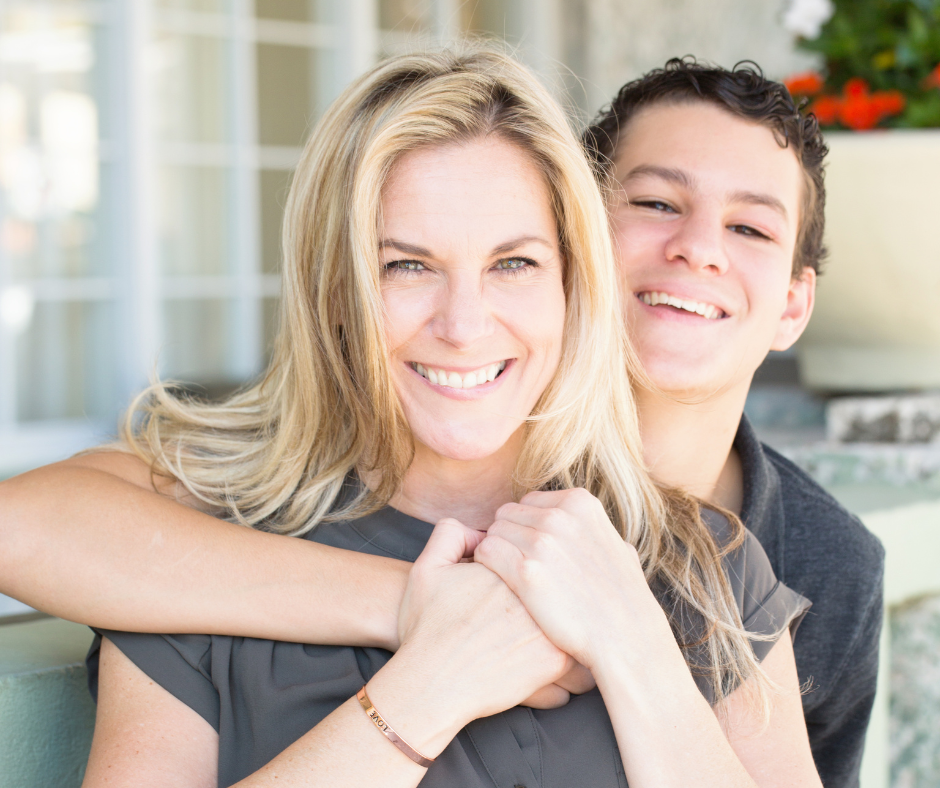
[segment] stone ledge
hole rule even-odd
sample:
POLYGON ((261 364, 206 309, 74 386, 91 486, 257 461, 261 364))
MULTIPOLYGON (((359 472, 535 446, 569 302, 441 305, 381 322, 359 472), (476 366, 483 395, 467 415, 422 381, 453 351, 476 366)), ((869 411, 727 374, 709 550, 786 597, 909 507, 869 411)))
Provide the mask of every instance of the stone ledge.
POLYGON ((53 618, 25 623, 0 625, 0 788, 78 788, 81 783, 92 737, 95 709, 88 692, 84 659, 93 635, 87 627, 53 618))

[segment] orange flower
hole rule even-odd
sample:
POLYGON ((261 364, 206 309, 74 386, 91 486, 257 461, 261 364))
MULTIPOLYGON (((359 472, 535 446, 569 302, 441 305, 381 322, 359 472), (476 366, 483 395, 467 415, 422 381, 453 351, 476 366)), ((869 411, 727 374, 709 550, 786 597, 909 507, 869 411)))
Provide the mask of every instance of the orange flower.
POLYGON ((925 89, 936 88, 940 88, 940 63, 922 80, 921 86, 925 89))
POLYGON ((808 71, 792 75, 784 80, 784 84, 793 96, 810 96, 815 95, 821 91, 824 84, 824 79, 816 72, 812 71, 808 71))
POLYGON ((843 125, 857 131, 869 130, 876 126, 880 118, 874 103, 869 95, 865 94, 848 95, 843 101, 839 113, 839 118, 843 125))
POLYGON ((840 98, 830 95, 824 95, 817 98, 809 107, 809 112, 815 115, 821 125, 828 126, 835 124, 839 116, 842 102, 840 98))
POLYGON ((855 77, 848 80, 843 87, 843 93, 846 98, 860 98, 868 95, 869 91, 869 86, 863 78, 855 77))
POLYGON ((900 114, 904 109, 906 105, 906 99, 900 91, 896 90, 891 90, 887 91, 877 91, 871 95, 871 101, 876 112, 879 116, 879 120, 894 115, 900 114))

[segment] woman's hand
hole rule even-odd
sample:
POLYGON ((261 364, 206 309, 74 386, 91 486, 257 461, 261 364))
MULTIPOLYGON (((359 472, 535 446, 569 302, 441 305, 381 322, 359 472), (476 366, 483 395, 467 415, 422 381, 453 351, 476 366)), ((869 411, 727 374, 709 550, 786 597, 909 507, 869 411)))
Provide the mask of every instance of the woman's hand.
POLYGON ((649 656, 649 648, 660 643, 673 659, 678 652, 668 622, 645 579, 636 550, 621 538, 598 500, 584 489, 529 493, 518 503, 505 504, 497 512, 497 519, 475 549, 475 560, 497 573, 517 595, 551 642, 591 670, 596 670, 609 654, 616 653, 622 665, 625 650, 636 652, 637 661, 649 656))
POLYGON ((574 661, 547 639, 519 600, 499 577, 482 565, 466 561, 485 534, 466 527, 455 520, 445 519, 437 525, 426 547, 413 566, 400 613, 399 630, 402 645, 393 659, 369 683, 369 696, 399 733, 417 749, 432 758, 468 722, 514 707, 540 689, 555 682, 575 667, 574 661))

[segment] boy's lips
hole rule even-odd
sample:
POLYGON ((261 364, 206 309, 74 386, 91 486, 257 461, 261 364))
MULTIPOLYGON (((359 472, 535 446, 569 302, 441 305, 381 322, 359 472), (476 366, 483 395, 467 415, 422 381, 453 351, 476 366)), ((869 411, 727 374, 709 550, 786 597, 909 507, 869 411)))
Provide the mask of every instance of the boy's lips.
POLYGON ((637 298, 645 304, 652 307, 664 306, 698 315, 708 320, 717 320, 728 316, 724 310, 713 304, 671 294, 665 291, 653 290, 640 291, 635 294, 637 298))

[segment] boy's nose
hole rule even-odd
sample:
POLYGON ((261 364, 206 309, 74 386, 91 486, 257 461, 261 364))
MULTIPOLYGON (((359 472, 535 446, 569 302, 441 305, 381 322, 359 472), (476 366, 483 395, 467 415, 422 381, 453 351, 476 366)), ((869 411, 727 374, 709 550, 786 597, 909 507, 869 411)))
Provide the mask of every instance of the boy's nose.
POLYGON ((666 244, 665 254, 669 261, 684 261, 693 271, 709 271, 713 273, 723 273, 727 270, 728 262, 724 242, 725 229, 721 218, 706 211, 692 213, 676 226, 676 231, 666 244))

